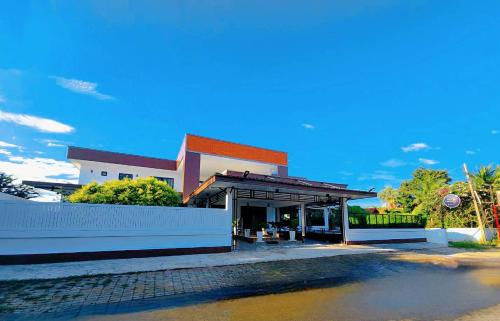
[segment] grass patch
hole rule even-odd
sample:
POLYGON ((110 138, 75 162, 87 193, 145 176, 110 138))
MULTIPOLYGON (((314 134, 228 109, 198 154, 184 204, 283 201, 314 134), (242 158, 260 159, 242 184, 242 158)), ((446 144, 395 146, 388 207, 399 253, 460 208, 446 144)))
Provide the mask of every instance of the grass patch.
POLYGON ((494 241, 490 241, 485 244, 481 244, 477 242, 469 241, 467 241, 449 242, 449 246, 452 247, 457 248, 470 249, 481 250, 490 249, 496 247, 498 243, 496 240, 492 240, 494 241))

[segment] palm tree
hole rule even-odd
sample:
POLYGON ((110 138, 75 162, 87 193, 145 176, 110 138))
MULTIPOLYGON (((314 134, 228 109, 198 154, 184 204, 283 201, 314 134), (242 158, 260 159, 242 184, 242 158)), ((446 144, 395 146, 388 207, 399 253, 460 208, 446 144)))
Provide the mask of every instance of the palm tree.
MULTIPOLYGON (((495 179, 493 185, 494 190, 498 193, 500 192, 500 165, 497 165, 495 172, 495 179)), ((498 200, 497 198, 497 203, 500 203, 500 197, 498 200)))
POLYGON ((500 184, 500 178, 499 167, 498 165, 496 171, 491 164, 487 166, 481 166, 478 172, 474 174, 473 178, 473 182, 476 188, 482 195, 482 196, 486 198, 486 202, 490 203, 494 203, 495 199, 494 186, 500 184))

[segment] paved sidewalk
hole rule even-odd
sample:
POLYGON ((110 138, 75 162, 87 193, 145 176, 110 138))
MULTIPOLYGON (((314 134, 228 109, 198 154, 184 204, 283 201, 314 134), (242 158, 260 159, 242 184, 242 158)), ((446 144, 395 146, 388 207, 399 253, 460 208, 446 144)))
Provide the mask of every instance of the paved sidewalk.
POLYGON ((60 263, 0 266, 0 281, 14 280, 46 279, 105 274, 116 274, 186 268, 197 268, 265 262, 281 261, 347 255, 397 251, 402 250, 431 249, 448 248, 444 245, 429 243, 417 243, 374 245, 369 246, 353 245, 348 246, 325 244, 312 244, 304 245, 297 243, 296 245, 280 246, 276 247, 270 246, 260 246, 253 250, 239 250, 228 253, 191 255, 160 257, 128 259, 104 260, 60 263))

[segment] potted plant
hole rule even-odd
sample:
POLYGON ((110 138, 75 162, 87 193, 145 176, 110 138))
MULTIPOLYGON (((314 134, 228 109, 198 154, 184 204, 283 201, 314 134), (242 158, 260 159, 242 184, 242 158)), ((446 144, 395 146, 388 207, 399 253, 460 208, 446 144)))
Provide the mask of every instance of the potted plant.
POLYGON ((262 222, 258 224, 258 228, 256 233, 257 235, 257 242, 263 242, 263 239, 264 231, 267 227, 267 223, 263 222, 262 222))
POLYGON ((294 219, 290 221, 289 228, 289 241, 296 241, 295 236, 296 238, 296 230, 298 226, 298 220, 296 219, 294 219))

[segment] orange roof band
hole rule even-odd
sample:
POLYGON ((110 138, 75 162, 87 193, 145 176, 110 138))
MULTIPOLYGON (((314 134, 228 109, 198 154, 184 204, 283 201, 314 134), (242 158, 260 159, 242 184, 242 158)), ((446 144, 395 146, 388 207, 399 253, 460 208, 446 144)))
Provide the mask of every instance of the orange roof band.
POLYGON ((189 151, 224 156, 242 159, 257 161, 279 165, 286 166, 288 165, 287 153, 240 144, 223 141, 214 139, 186 134, 186 149, 189 151))

